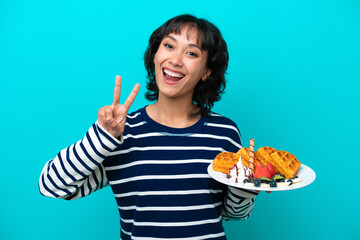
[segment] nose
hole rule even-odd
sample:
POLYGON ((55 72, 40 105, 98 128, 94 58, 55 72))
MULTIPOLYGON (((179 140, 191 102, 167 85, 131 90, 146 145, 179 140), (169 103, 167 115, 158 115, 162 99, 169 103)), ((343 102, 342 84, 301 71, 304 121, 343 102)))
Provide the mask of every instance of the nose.
POLYGON ((173 51, 169 59, 169 62, 174 66, 176 66, 181 67, 182 65, 182 53, 177 51, 173 51))

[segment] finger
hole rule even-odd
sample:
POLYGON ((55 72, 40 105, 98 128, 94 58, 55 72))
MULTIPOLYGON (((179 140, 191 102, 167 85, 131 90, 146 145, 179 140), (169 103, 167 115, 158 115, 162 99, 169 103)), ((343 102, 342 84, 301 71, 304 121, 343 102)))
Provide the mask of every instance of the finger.
POLYGON ((104 107, 102 108, 100 108, 98 112, 98 119, 101 119, 103 122, 105 118, 105 114, 104 107))
MULTIPOLYGON (((273 191, 266 191, 267 193, 271 193, 273 191)), ((261 192, 256 190, 255 192, 259 193, 261 192)))
POLYGON ((113 105, 118 104, 119 104, 121 92, 121 84, 122 80, 121 76, 117 75, 115 81, 114 93, 113 98, 113 105))
POLYGON ((111 127, 112 129, 113 127, 114 122, 113 113, 113 109, 112 111, 111 107, 109 107, 105 109, 106 122, 107 126, 111 127))
POLYGON ((106 123, 105 125, 106 121, 106 117, 104 107, 102 108, 100 108, 98 112, 98 120, 101 126, 105 127, 106 123))
POLYGON ((129 95, 124 104, 124 108, 125 106, 128 110, 134 101, 138 93, 140 88, 140 84, 137 83, 134 87, 132 91, 129 95))
POLYGON ((119 125, 123 122, 126 117, 126 113, 125 115, 123 115, 118 119, 116 120, 118 125, 119 125))

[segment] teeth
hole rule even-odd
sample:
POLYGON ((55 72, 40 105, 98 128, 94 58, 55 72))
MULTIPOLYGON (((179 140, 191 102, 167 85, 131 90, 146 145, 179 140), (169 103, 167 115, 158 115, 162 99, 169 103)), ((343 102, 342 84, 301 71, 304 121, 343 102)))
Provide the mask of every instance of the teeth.
POLYGON ((169 75, 173 77, 180 77, 178 78, 185 76, 182 74, 176 73, 171 71, 167 69, 164 69, 164 72, 169 75))

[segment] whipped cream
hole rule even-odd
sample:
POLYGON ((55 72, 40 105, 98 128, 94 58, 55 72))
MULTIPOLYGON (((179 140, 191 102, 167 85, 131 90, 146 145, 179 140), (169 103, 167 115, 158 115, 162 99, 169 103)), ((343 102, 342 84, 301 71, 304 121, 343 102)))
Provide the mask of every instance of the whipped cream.
POLYGON ((229 170, 229 174, 227 174, 227 178, 232 179, 236 183, 241 182, 246 178, 252 177, 252 172, 250 169, 243 165, 241 159, 241 155, 238 161, 236 165, 235 163, 229 170))

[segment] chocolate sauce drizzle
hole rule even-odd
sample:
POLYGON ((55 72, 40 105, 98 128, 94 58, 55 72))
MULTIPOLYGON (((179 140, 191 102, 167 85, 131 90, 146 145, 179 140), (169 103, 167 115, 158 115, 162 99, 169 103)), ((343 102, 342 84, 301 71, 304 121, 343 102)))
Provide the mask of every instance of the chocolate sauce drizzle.
MULTIPOLYGON (((226 174, 226 178, 230 179, 231 177, 230 173, 235 167, 236 173, 235 183, 238 183, 239 168, 237 164, 235 164, 230 168, 229 169, 229 173, 226 174)), ((248 168, 244 166, 243 165, 243 169, 245 177, 249 178, 253 178, 253 172, 248 168)))

